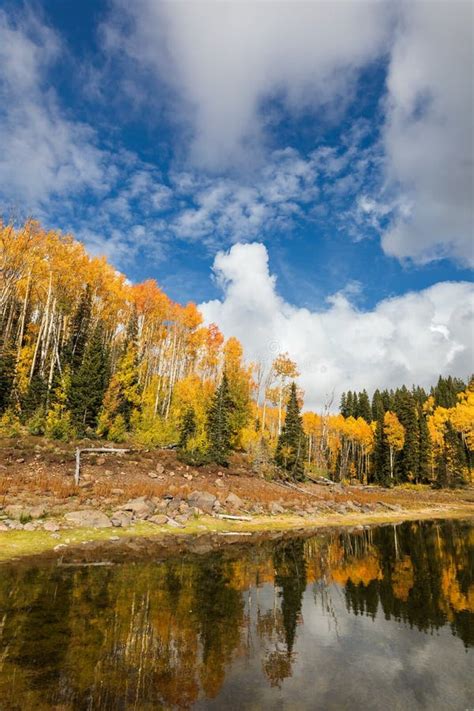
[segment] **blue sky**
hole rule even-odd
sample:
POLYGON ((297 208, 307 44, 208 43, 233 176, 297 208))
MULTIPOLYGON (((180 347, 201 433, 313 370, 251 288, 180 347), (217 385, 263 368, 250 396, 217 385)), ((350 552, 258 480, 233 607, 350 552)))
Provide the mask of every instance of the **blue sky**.
MULTIPOLYGON (((276 277, 276 292, 286 305, 316 313, 333 308, 334 294, 340 293, 357 312, 373 313, 383 301, 444 283, 471 281, 473 261, 472 6, 469 2, 355 3, 190 2, 147 0, 48 0, 23 3, 6 0, 0 9, 0 140, 4 148, 0 157, 0 196, 3 215, 37 216, 45 225, 72 232, 94 253, 103 253, 134 281, 154 276, 174 300, 205 302, 226 299, 233 277, 219 272, 215 256, 239 244, 264 244, 269 262, 268 278, 276 277)), ((261 252, 240 251, 244 260, 261 252)))

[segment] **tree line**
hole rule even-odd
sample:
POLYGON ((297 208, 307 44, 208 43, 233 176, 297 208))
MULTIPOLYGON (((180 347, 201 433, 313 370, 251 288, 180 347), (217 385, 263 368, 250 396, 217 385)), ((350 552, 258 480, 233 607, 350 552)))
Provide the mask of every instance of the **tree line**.
POLYGON ((474 390, 472 381, 468 384, 456 378, 441 378, 429 393, 420 388, 375 391, 371 399, 366 391, 343 393, 338 416, 326 408, 323 413, 302 412, 303 392, 297 387, 298 365, 285 353, 278 354, 270 363, 246 363, 240 342, 232 337, 226 339, 215 324, 205 325, 195 303, 183 305, 171 301, 154 280, 132 285, 103 258, 89 257, 82 244, 67 235, 43 229, 32 220, 19 227, 0 223, 0 434, 13 435, 25 432, 61 440, 98 436, 117 443, 129 440, 146 447, 176 444, 185 460, 197 464, 213 461, 225 466, 233 450, 245 450, 260 472, 274 476, 276 468, 290 479, 301 480, 316 473, 338 480, 354 479, 385 484, 400 482, 456 484, 469 480, 474 439, 474 390))

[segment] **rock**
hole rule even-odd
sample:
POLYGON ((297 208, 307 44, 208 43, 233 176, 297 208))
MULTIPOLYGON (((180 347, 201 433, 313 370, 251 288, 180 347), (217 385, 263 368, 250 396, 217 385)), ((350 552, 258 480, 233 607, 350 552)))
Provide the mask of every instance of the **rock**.
POLYGON ((167 508, 167 512, 169 513, 173 513, 173 512, 178 510, 181 503, 181 501, 179 498, 175 498, 169 502, 167 508))
POLYGON ((184 473, 183 475, 186 480, 191 481, 193 480, 193 478, 192 474, 188 473, 184 473))
POLYGON ((46 507, 42 505, 39 505, 28 508, 26 512, 31 518, 36 519, 40 518, 44 516, 46 512, 46 507))
POLYGON ((105 457, 101 456, 96 459, 96 464, 100 466, 104 465, 106 461, 105 457))
POLYGON ((163 474, 165 470, 164 466, 160 463, 157 463, 156 468, 157 475, 158 474, 163 474))
POLYGON ((276 502, 272 502, 270 505, 270 513, 274 515, 282 514, 285 513, 285 509, 279 504, 276 502))
POLYGON ((10 521, 9 524, 9 529, 12 530, 23 530, 23 524, 22 524, 18 521, 10 521))
POLYGON ((116 495, 122 495, 124 494, 124 490, 120 488, 115 488, 111 489, 111 494, 116 495))
POLYGON ((130 511, 138 518, 144 519, 153 514, 155 508, 153 503, 144 496, 129 501, 124 504, 121 508, 125 511, 130 511))
POLYGON ((149 517, 148 521, 157 525, 164 525, 168 522, 168 518, 167 516, 163 514, 158 514, 160 515, 156 515, 149 517))
POLYGON ((225 487, 225 483, 220 479, 218 479, 215 481, 215 485, 220 488, 224 488, 225 487))
POLYGON ((33 522, 29 522, 25 524, 24 523, 23 529, 26 531, 33 531, 37 529, 37 524, 33 522))
POLYGON ((68 513, 65 516, 66 523, 79 527, 106 528, 113 526, 109 518, 102 512, 94 510, 82 510, 68 513))
POLYGON ((185 501, 181 501, 179 505, 178 510, 179 514, 183 514, 188 513, 190 509, 189 505, 185 501))
POLYGON ((242 499, 235 494, 231 492, 230 492, 227 497, 225 501, 225 505, 233 509, 239 509, 244 507, 244 503, 242 499))
POLYGON ((79 483, 79 487, 82 489, 87 489, 92 487, 94 483, 93 481, 83 481, 79 483))
POLYGON ((178 523, 184 525, 186 524, 190 517, 191 516, 187 513, 183 514, 176 515, 174 520, 178 523))
POLYGON ((114 527, 121 527, 125 528, 131 525, 133 518, 131 512, 121 511, 116 511, 111 518, 111 522, 114 527))
POLYGON ((21 505, 17 504, 12 504, 5 507, 5 512, 9 518, 14 519, 20 519, 24 515, 25 507, 21 505))
POLYGON ((23 458, 17 458, 16 461, 16 463, 20 463, 20 464, 25 462, 25 459, 23 458))
POLYGON ((8 531, 9 529, 9 528, 4 522, 0 521, 0 532, 4 531, 8 531))
POLYGON ((45 531, 54 532, 58 531, 60 529, 59 525, 55 522, 51 521, 48 521, 43 524, 43 528, 45 531))
POLYGON ((167 521, 167 525, 177 528, 181 528, 185 525, 180 523, 176 520, 169 518, 167 521))
POLYGON ((157 473, 153 471, 149 471, 148 473, 148 477, 153 479, 157 479, 158 478, 158 474, 157 473))
POLYGON ((220 470, 217 474, 218 477, 223 477, 224 475, 225 474, 221 471, 220 470))
POLYGON ((200 509, 207 514, 212 514, 214 504, 218 498, 216 496, 208 492, 198 491, 193 491, 188 497, 188 502, 190 506, 195 507, 200 509))

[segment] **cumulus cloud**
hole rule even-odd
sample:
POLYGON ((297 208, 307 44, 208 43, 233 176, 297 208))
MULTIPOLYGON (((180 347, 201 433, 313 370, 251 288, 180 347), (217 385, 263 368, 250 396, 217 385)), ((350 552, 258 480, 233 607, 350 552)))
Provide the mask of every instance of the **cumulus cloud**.
MULTIPOLYGON (((186 115, 192 117, 192 157, 201 165, 216 169, 242 158, 242 148, 259 145, 266 119, 261 110, 264 100, 281 97, 290 111, 311 105, 325 106, 328 112, 347 100, 354 73, 383 50, 390 13, 382 2, 348 2, 278 3, 262 2, 244 3, 233 0, 219 0, 212 2, 157 2, 153 0, 138 0, 131 4, 123 0, 114 0, 117 14, 110 20, 105 33, 109 47, 126 49, 130 56, 152 70, 160 82, 167 81, 181 98, 186 115)), ((246 161, 250 152, 245 151, 246 161)))
POLYGON ((447 256, 474 265, 474 185, 473 180, 474 144, 474 95, 473 2, 456 0, 452 2, 411 2, 404 4, 400 24, 392 50, 388 78, 387 114, 384 135, 387 160, 387 174, 391 189, 400 191, 402 207, 396 211, 395 220, 383 236, 382 245, 386 252, 399 258, 411 257, 420 263, 447 256))
POLYGON ((223 290, 223 299, 203 303, 200 307, 207 322, 216 322, 227 336, 234 335, 241 340, 249 357, 270 363, 277 351, 287 351, 299 364, 307 408, 321 408, 327 396, 334 391, 336 404, 342 391, 391 387, 414 383, 428 387, 442 374, 451 374, 467 378, 472 367, 473 354, 472 331, 474 311, 474 285, 464 282, 441 282, 418 293, 410 293, 381 301, 372 311, 360 311, 350 301, 351 289, 330 296, 326 310, 312 311, 291 305, 279 296, 275 276, 270 272, 266 247, 262 243, 235 244, 229 251, 217 253, 214 263, 214 273, 223 290))
POLYGON ((62 50, 60 41, 56 34, 32 15, 23 15, 18 22, 9 18, 0 10, 0 144, 2 148, 0 155, 0 188, 3 199, 14 204, 18 202, 28 210, 55 195, 61 195, 68 191, 91 187, 98 190, 104 182, 103 153, 96 147, 94 131, 87 125, 69 119, 62 114, 55 91, 47 83, 47 75, 52 63, 58 60, 62 50))
MULTIPOLYGON (((114 13, 105 28, 108 49, 124 51, 156 81, 160 91, 168 84, 175 92, 173 107, 191 138, 190 156, 196 165, 219 172, 254 164, 255 155, 264 155, 272 117, 266 109, 271 98, 292 117, 301 109, 317 110, 317 116, 340 118, 351 104, 360 73, 374 61, 389 68, 382 106, 382 143, 385 155, 376 189, 367 195, 367 185, 354 203, 353 215, 360 220, 359 229, 349 222, 346 227, 349 237, 361 238, 365 224, 379 233, 384 252, 402 260, 408 258, 420 264, 445 257, 473 264, 473 85, 473 5, 467 0, 383 3, 373 2, 262 2, 246 3, 226 1, 184 3, 138 0, 132 4, 115 0, 114 13)), ((181 229, 199 236, 206 210, 183 214, 181 229)), ((336 185, 342 196, 354 186, 350 175, 336 185)), ((324 204, 322 193, 314 202, 324 204)))

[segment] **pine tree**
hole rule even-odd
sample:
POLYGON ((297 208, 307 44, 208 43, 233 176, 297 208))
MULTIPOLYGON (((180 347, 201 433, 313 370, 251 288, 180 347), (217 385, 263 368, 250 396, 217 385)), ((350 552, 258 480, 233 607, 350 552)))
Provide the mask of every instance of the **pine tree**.
POLYGON ((374 393, 372 398, 371 409, 371 417, 372 421, 377 421, 380 415, 380 410, 382 410, 382 415, 385 410, 382 396, 378 388, 374 393))
POLYGON ((343 417, 345 418, 349 417, 348 412, 346 397, 346 393, 344 391, 341 396, 340 405, 340 412, 343 417))
POLYGON ((421 407, 418 407, 419 440, 419 452, 418 475, 418 479, 423 482, 428 482, 430 478, 430 462, 431 442, 427 419, 421 407))
POLYGON ((359 394, 358 403, 358 417, 362 417, 366 422, 371 423, 371 410, 369 398, 367 393, 365 389, 359 394))
POLYGON ((85 350, 90 325, 92 306, 92 298, 90 286, 88 284, 81 296, 80 300, 71 322, 70 333, 69 338, 65 347, 63 357, 63 364, 70 366, 73 373, 80 367, 85 350))
POLYGON ((185 450, 189 440, 191 438, 195 435, 197 428, 196 417, 194 409, 190 406, 186 411, 182 420, 180 428, 180 432, 179 445, 180 449, 185 450))
POLYGON ((130 429, 131 416, 134 410, 139 406, 140 398, 138 375, 138 357, 136 344, 132 341, 126 344, 123 354, 117 366, 116 371, 110 380, 108 387, 103 400, 103 404, 98 423, 98 434, 106 436, 118 415, 122 418, 126 431, 130 429))
POLYGON ((109 380, 109 362, 108 355, 104 346, 102 334, 103 330, 102 324, 98 324, 87 344, 81 364, 77 370, 73 372, 68 400, 75 424, 80 430, 89 427, 96 429, 97 421, 109 380))
POLYGON ((346 397, 346 413, 348 413, 344 416, 347 417, 354 416, 354 400, 352 391, 348 391, 346 397))
POLYGON ((296 384, 293 382, 291 385, 289 401, 287 406, 285 422, 278 440, 275 458, 276 463, 285 470, 294 480, 299 481, 304 480, 304 466, 307 445, 306 438, 303 428, 297 396, 296 384))
POLYGON ((419 440, 419 425, 415 401, 410 391, 404 386, 395 394, 395 410, 400 422, 405 429, 405 443, 400 458, 400 472, 402 480, 419 482, 419 467, 420 463, 419 440))
POLYGON ((4 345, 0 344, 0 414, 6 410, 10 402, 15 372, 15 358, 12 348, 8 348, 6 344, 4 345))
POLYGON ((385 485, 390 481, 390 449, 384 431, 384 412, 383 408, 379 406, 377 412, 373 458, 373 470, 372 477, 375 482, 385 485))
POLYGON ((228 379, 225 370, 221 382, 215 393, 208 412, 206 427, 208 439, 210 444, 209 449, 209 454, 212 460, 221 465, 227 466, 230 452, 232 435, 230 422, 233 405, 229 391, 228 379))

